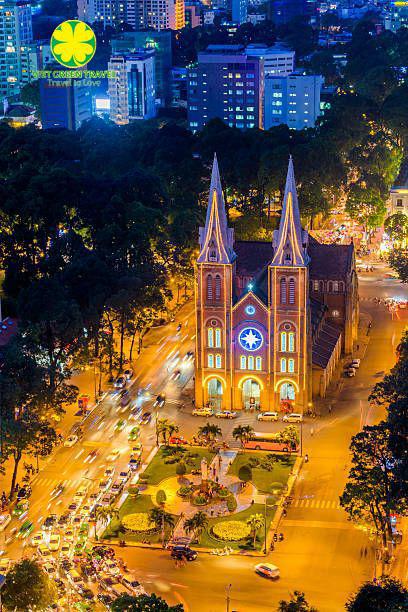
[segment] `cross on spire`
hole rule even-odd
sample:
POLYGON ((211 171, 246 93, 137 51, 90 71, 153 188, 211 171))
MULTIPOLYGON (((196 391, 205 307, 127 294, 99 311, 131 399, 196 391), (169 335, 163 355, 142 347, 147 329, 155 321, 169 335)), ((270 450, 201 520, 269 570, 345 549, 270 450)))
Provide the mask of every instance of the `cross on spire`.
POLYGON ((229 228, 227 224, 227 218, 218 165, 217 157, 215 153, 212 170, 211 181, 205 227, 200 229, 199 235, 200 251, 198 259, 198 263, 212 262, 217 263, 230 263, 234 260, 236 256, 233 249, 233 229, 229 228))

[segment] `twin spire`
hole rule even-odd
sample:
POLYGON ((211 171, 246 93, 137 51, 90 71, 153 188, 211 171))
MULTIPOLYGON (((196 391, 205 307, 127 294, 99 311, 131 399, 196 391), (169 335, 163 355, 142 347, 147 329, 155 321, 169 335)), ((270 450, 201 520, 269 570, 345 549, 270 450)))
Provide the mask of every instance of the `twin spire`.
MULTIPOLYGON (((225 205, 216 154, 213 163, 208 205, 205 227, 199 229, 200 252, 197 263, 215 263, 226 264, 231 263, 237 258, 233 248, 234 238, 234 230, 228 227, 225 205)), ((308 234, 301 227, 300 217, 292 157, 290 156, 286 182, 282 212, 279 229, 274 231, 273 241, 274 253, 271 265, 304 266, 308 264, 309 258, 306 251, 308 238, 308 234)))

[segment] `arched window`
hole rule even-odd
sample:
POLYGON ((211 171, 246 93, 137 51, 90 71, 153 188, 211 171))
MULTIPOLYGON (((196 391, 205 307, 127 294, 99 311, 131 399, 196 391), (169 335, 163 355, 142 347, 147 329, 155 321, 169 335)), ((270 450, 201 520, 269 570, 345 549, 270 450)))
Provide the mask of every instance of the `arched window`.
POLYGON ((207 278, 207 299, 208 301, 212 301, 213 299, 213 279, 212 275, 208 275, 207 278))
POLYGON ((208 328, 207 333, 207 341, 208 347, 212 348, 214 345, 214 332, 213 328, 208 328))
POLYGON ((218 273, 215 277, 215 300, 219 301, 221 298, 221 277, 218 273))
POLYGON ((335 293, 338 293, 339 289, 339 285, 338 281, 334 281, 333 284, 333 289, 335 293))
POLYGON ((280 337, 280 349, 282 352, 286 352, 287 348, 287 333, 285 332, 281 332, 280 337))
POLYGON ((289 281, 289 304, 295 304, 295 280, 294 278, 290 278, 289 281))
POLYGON ((280 371, 285 373, 287 370, 287 362, 286 358, 281 358, 280 363, 280 371))
POLYGON ((317 292, 319 291, 319 282, 318 280, 314 280, 313 283, 313 290, 317 292))
POLYGON ((213 368, 214 366, 214 355, 212 354, 208 354, 207 360, 207 364, 209 368, 213 368))
POLYGON ((339 283, 339 291, 340 293, 344 293, 344 283, 345 282, 341 281, 339 283))
POLYGON ((240 356, 240 369, 246 369, 246 356, 240 356))
POLYGON ((288 352, 294 352, 295 350, 295 336, 294 332, 289 332, 288 335, 288 352))
POLYGON ((286 278, 284 277, 280 279, 280 303, 282 304, 286 304, 287 302, 287 287, 286 278))
POLYGON ((294 359, 288 359, 288 372, 293 373, 294 373, 295 369, 294 364, 294 359))
POLYGON ((218 370, 219 369, 222 367, 222 359, 220 354, 217 354, 215 358, 215 366, 218 370))
POLYGON ((249 370, 253 370, 254 368, 254 357, 252 356, 248 356, 248 368, 249 370))
POLYGON ((331 281, 329 281, 327 287, 327 289, 328 293, 332 293, 333 291, 333 282, 331 281))
POLYGON ((324 291, 324 282, 325 281, 321 280, 319 282, 319 290, 322 294, 324 291))
POLYGON ((255 366, 256 370, 261 370, 262 368, 262 358, 258 356, 255 360, 255 366))
POLYGON ((215 331, 215 346, 216 348, 220 348, 222 345, 221 330, 220 328, 216 328, 215 331))

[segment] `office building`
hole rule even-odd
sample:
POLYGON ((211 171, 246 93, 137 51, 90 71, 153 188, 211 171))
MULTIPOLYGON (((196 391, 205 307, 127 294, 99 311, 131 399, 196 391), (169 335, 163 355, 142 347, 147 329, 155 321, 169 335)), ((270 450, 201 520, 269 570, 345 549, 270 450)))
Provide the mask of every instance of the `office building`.
POLYGON ((78 18, 91 24, 95 22, 102 25, 103 29, 109 26, 114 28, 123 23, 127 23, 136 29, 142 25, 143 15, 140 15, 140 11, 143 10, 143 2, 136 0, 77 0, 77 6, 78 18))
POLYGON ((295 68, 295 52, 282 44, 276 44, 268 48, 266 45, 254 43, 247 46, 246 51, 249 55, 259 57, 263 59, 264 73, 265 77, 268 75, 275 75, 286 76, 293 72, 295 68))
POLYGON ((406 158, 402 164, 397 178, 390 191, 390 206, 389 211, 390 215, 398 213, 403 213, 408 215, 408 158, 406 158))
POLYGON ((27 72, 27 68, 22 61, 22 52, 32 40, 32 28, 31 5, 24 0, 0 0, 0 93, 1 97, 18 95, 22 86, 29 81, 29 76, 27 72))
POLYGON ((211 119, 217 117, 223 120, 227 125, 245 129, 263 126, 262 111, 263 87, 264 80, 262 61, 259 57, 252 57, 246 53, 244 47, 239 45, 210 45, 207 50, 199 53, 197 63, 188 69, 188 118, 189 126, 192 131, 200 130, 211 119))
POLYGON ((171 101, 171 105, 174 107, 178 107, 187 108, 187 68, 183 67, 173 67, 171 71, 171 92, 172 96, 171 101))
POLYGON ((200 3, 195 3, 191 2, 185 5, 185 27, 193 28, 198 27, 202 25, 201 11, 201 7, 200 3))
POLYGON ((155 74, 155 81, 156 101, 161 105, 169 106, 171 102, 171 79, 172 57, 172 36, 170 31, 160 31, 151 30, 147 31, 124 32, 113 38, 111 42, 113 55, 124 53, 135 53, 142 49, 154 50, 155 74))
POLYGON ((403 27, 408 27, 408 2, 394 1, 396 2, 391 2, 384 21, 385 28, 395 32, 403 27))
POLYGON ((269 0, 267 7, 267 13, 268 19, 272 21, 276 25, 280 25, 288 23, 294 18, 300 16, 304 16, 308 14, 307 0, 269 0))
POLYGON ((298 130, 306 128, 314 127, 316 120, 320 113, 320 94, 324 79, 321 75, 306 75, 294 73, 288 76, 276 76, 268 75, 265 79, 264 118, 264 128, 267 129, 285 123, 289 128, 298 130))
POLYGON ((40 79, 40 97, 41 121, 43 129, 64 128, 71 130, 77 130, 85 120, 90 119, 92 115, 92 100, 90 88, 81 84, 81 82, 75 79, 40 79))
POLYGON ((163 30, 168 29, 177 30, 183 28, 185 25, 185 5, 184 0, 144 0, 146 20, 145 26, 157 30, 163 30))
POLYGON ((117 124, 127 124, 133 120, 141 120, 153 118, 156 114, 155 96, 155 75, 154 52, 150 51, 141 51, 136 53, 112 55, 108 65, 109 69, 116 72, 116 78, 109 80, 110 115, 110 119, 117 124))
POLYGON ((241 24, 247 21, 247 0, 231 0, 231 4, 232 22, 240 25, 241 24))

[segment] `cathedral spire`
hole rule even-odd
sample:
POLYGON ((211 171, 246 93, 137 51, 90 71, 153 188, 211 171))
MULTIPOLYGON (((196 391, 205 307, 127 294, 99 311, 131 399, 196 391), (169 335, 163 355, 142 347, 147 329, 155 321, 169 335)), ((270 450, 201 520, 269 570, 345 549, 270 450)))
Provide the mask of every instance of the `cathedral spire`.
POLYGON ((235 254, 233 250, 233 229, 228 228, 225 206, 216 154, 214 154, 211 181, 208 204, 205 227, 200 229, 199 237, 200 249, 200 253, 198 259, 198 263, 212 262, 217 263, 231 263, 235 258, 235 254))
POLYGON ((285 265, 302 266, 307 265, 309 259, 306 251, 308 238, 308 234, 302 229, 301 225, 300 216, 292 156, 290 155, 287 175, 282 212, 280 222, 279 229, 274 231, 273 241, 274 253, 272 265, 285 265))

